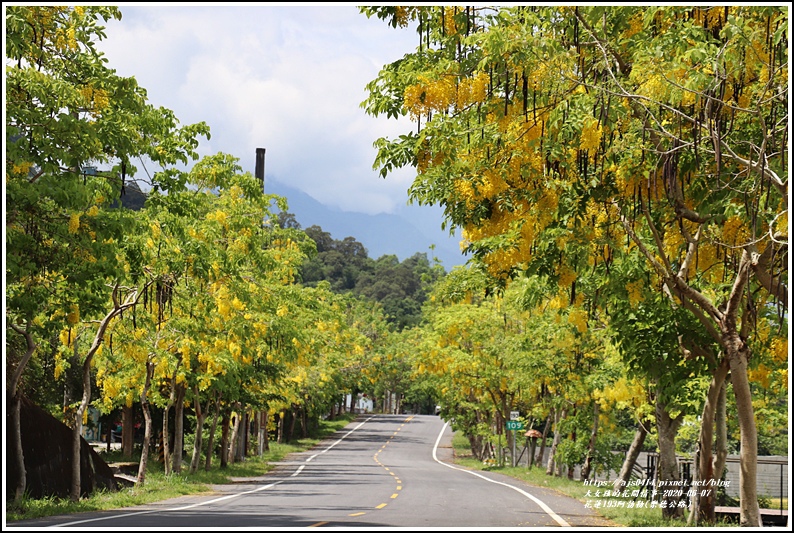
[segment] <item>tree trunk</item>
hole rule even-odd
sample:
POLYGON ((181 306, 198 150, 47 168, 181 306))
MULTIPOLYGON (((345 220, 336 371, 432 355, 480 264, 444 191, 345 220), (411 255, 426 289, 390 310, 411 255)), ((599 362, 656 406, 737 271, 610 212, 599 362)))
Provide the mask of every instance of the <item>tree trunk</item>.
POLYGON ((255 452, 257 456, 261 456, 263 452, 262 447, 262 433, 261 429, 262 419, 262 415, 261 411, 252 411, 253 420, 254 426, 252 438, 256 437, 256 442, 257 448, 255 452))
POLYGON ((308 417, 306 408, 305 406, 300 409, 301 417, 302 433, 302 437, 305 439, 309 437, 308 417))
POLYGON ((682 488, 678 485, 679 477, 675 446, 676 435, 683 418, 683 413, 674 418, 670 416, 665 402, 660 399, 661 395, 657 393, 656 408, 656 418, 658 438, 659 456, 657 490, 661 496, 661 500, 665 502, 666 507, 662 507, 662 516, 667 519, 680 518, 683 514, 683 509, 678 507, 679 496, 674 492, 682 488))
POLYGON ((527 438, 527 448, 528 452, 527 459, 527 467, 530 471, 534 462, 535 456, 535 452, 537 441, 537 437, 527 438))
POLYGON ((727 400, 727 390, 726 381, 723 382, 718 398, 715 419, 715 446, 716 450, 713 469, 715 474, 716 479, 722 479, 728 454, 727 433, 727 408, 726 404, 727 400))
POLYGON ((144 437, 137 479, 137 486, 144 486, 149 452, 150 442, 152 434, 152 423, 148 400, 148 392, 154 373, 155 366, 153 362, 147 360, 146 367, 146 377, 144 387, 141 396, 141 405, 144 417, 145 425, 144 437))
POLYGON ((292 442, 294 439, 294 435, 295 425, 297 417, 296 412, 296 408, 294 405, 290 413, 289 431, 287 437, 287 442, 292 442))
POLYGON ((125 458, 132 458, 134 447, 134 412, 132 404, 128 406, 125 404, 122 409, 122 456, 125 458))
POLYGON ((267 433, 268 413, 266 408, 260 411, 257 419, 258 421, 257 427, 258 431, 257 436, 258 456, 262 456, 266 450, 267 444, 266 440, 267 438, 267 433))
POLYGON ((731 379, 736 403, 740 432, 740 525, 744 527, 761 527, 759 507, 757 499, 757 431, 752 403, 752 399, 747 372, 747 361, 750 355, 748 347, 735 331, 724 335, 730 367, 731 379))
POLYGON ((565 417, 566 410, 555 409, 554 418, 554 425, 553 427, 554 435, 551 449, 547 464, 546 475, 555 475, 555 454, 561 438, 561 432, 559 428, 559 424, 565 417))
POLYGON ((209 471, 211 467, 212 458, 214 451, 214 440, 218 422, 220 409, 220 394, 215 395, 215 406, 213 420, 208 438, 207 450, 205 462, 205 471, 209 471))
POLYGON ((269 420, 269 411, 266 407, 262 414, 263 422, 262 420, 263 432, 263 451, 270 451, 269 444, 269 434, 268 430, 269 420))
POLYGON ((581 471, 580 480, 583 481, 588 479, 590 475, 592 466, 592 462, 595 455, 595 451, 598 428, 599 412, 599 405, 597 401, 595 401, 593 410, 594 410, 593 424, 590 439, 588 446, 588 452, 583 466, 581 471))
POLYGON ((708 482, 719 478, 721 471, 718 475, 714 470, 714 461, 712 452, 714 437, 714 426, 719 396, 726 378, 729 364, 727 358, 723 358, 715 371, 708 389, 702 413, 700 433, 698 443, 697 462, 695 466, 698 481, 704 482, 697 487, 692 510, 688 522, 699 525, 703 523, 713 524, 716 520, 715 509, 715 486, 708 482))
POLYGON ((545 454, 546 443, 549 427, 550 429, 553 414, 550 412, 546 419, 546 421, 542 435, 540 448, 536 457, 535 462, 540 468, 543 462, 543 458, 545 454))
POLYGON ((193 474, 197 471, 200 459, 203 441, 203 426, 206 414, 209 410, 211 400, 208 400, 206 408, 202 410, 198 386, 194 386, 193 392, 194 396, 194 407, 196 415, 196 426, 193 450, 189 469, 189 473, 193 474))
POLYGON ((26 352, 18 363, 13 373, 8 389, 8 397, 10 397, 11 424, 9 437, 12 451, 11 461, 15 463, 19 474, 17 483, 14 489, 14 504, 20 504, 26 491, 26 473, 21 434, 21 399, 22 395, 19 385, 22 376, 27 365, 35 351, 37 346, 28 330, 27 326, 23 329, 14 324, 9 324, 13 330, 24 337, 26 342, 26 352))
MULTIPOLYGON (((81 445, 81 435, 83 426, 82 421, 85 410, 84 404, 88 405, 85 399, 75 413, 74 427, 72 429, 72 477, 70 495, 71 502, 78 502, 81 495, 81 474, 80 469, 81 463, 80 459, 81 445)), ((90 385, 88 394, 90 395, 90 385)))
POLYGON ((635 464, 643 445, 648 432, 643 423, 640 420, 633 440, 628 451, 617 479, 613 482, 613 491, 624 490, 630 479, 635 464))
POLYGON ((222 433, 221 440, 222 438, 220 455, 221 457, 221 462, 220 467, 225 469, 228 465, 229 434, 230 415, 229 415, 228 411, 224 410, 221 423, 222 427, 222 433))
POLYGON ((105 437, 106 441, 106 453, 109 454, 112 448, 111 444, 112 440, 112 434, 114 427, 112 418, 108 418, 106 425, 105 437))
POLYGON ((276 414, 277 432, 277 443, 282 445, 283 441, 283 430, 285 412, 281 412, 276 414))
POLYGON ((357 398, 358 393, 359 391, 355 388, 353 388, 351 392, 349 410, 350 413, 355 413, 355 405, 357 398))
POLYGON ((234 457, 234 462, 240 462, 244 461, 246 454, 246 450, 248 431, 248 414, 246 409, 245 409, 238 415, 238 423, 236 426, 234 438, 236 442, 234 457))
POLYGON ((172 470, 172 463, 170 451, 170 430, 169 426, 170 410, 174 402, 174 391, 172 387, 169 399, 164 409, 161 434, 162 450, 164 473, 167 476, 171 474, 172 470))
POLYGON ((234 422, 228 452, 228 457, 227 459, 228 463, 234 463, 237 457, 237 445, 239 436, 239 432, 241 425, 241 416, 239 412, 240 408, 240 405, 238 401, 235 409, 237 411, 234 417, 234 422))
MULTIPOLYGON (((134 301, 135 292, 129 296, 124 304, 120 305, 115 300, 117 288, 114 288, 114 308, 104 316, 100 322, 89 349, 82 364, 82 396, 81 401, 75 413, 75 423, 73 428, 72 473, 72 479, 70 495, 70 501, 78 502, 81 495, 80 462, 82 437, 83 418, 91 398, 91 383, 90 374, 93 357, 100 347, 103 341, 105 332, 114 318, 127 307, 131 306, 134 301)), ((75 355, 78 353, 78 340, 74 338, 75 355)))
POLYGON ((174 410, 175 415, 174 428, 173 465, 173 472, 177 474, 181 473, 183 460, 184 436, 184 400, 186 393, 186 387, 184 383, 179 383, 176 387, 175 403, 174 410))

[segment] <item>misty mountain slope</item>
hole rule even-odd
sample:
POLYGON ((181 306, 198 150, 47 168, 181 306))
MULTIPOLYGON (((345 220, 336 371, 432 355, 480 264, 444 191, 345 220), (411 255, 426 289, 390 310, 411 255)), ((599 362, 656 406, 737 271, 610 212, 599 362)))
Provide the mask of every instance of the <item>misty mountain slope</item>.
POLYGON ((342 240, 346 237, 352 237, 364 245, 370 258, 376 259, 384 255, 397 255, 399 262, 417 253, 426 253, 429 260, 436 256, 448 272, 453 266, 465 264, 467 258, 459 250, 459 236, 450 236, 447 231, 441 229, 441 212, 427 206, 406 206, 397 214, 384 214, 370 215, 362 213, 347 212, 324 205, 307 194, 271 179, 265 185, 265 193, 286 197, 289 210, 303 229, 315 225, 319 226, 336 240, 342 240), (430 249, 431 244, 435 244, 435 249, 430 249))

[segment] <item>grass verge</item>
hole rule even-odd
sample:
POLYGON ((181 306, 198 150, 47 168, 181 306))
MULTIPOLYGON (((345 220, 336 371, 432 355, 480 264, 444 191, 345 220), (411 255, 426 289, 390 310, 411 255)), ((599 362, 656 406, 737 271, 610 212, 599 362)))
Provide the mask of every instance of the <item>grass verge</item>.
MULTIPOLYGON (((473 458, 468 440, 457 431, 453 437, 453 447, 456 463, 462 466, 476 470, 492 471, 518 479, 535 486, 557 491, 585 503, 589 500, 593 504, 597 501, 601 502, 601 507, 593 508, 594 512, 620 526, 643 528, 665 528, 686 527, 686 520, 668 520, 662 517, 661 508, 646 508, 604 507, 603 504, 610 498, 595 498, 587 495, 588 491, 595 492, 594 487, 585 485, 580 481, 570 480, 566 477, 547 476, 544 468, 533 467, 530 471, 525 467, 510 467, 486 466, 480 461, 473 458)), ((714 526, 736 527, 737 524, 722 522, 714 526)), ((626 498, 615 498, 611 500, 627 502, 626 498)))
MULTIPOLYGON (((194 474, 186 473, 189 463, 183 466, 183 471, 180 475, 173 474, 166 476, 163 471, 163 464, 149 459, 145 483, 142 487, 135 486, 122 489, 114 492, 99 491, 77 502, 53 497, 38 499, 24 498, 18 506, 8 501, 6 511, 6 522, 91 511, 109 510, 151 503, 186 495, 207 493, 211 492, 211 485, 230 483, 232 478, 260 476, 272 470, 276 463, 291 453, 305 451, 317 445, 325 438, 346 426, 356 415, 346 414, 333 421, 321 421, 317 437, 304 439, 289 443, 270 443, 270 450, 261 456, 248 456, 244 462, 230 464, 222 470, 217 459, 208 472, 201 468, 194 474)), ((123 460, 118 451, 109 454, 101 454, 106 462, 110 463, 123 460)))

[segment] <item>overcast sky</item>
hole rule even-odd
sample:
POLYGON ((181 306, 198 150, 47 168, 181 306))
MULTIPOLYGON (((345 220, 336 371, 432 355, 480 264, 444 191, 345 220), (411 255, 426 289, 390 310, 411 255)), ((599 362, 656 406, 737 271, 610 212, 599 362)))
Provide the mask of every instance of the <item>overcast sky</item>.
POLYGON ((134 76, 147 93, 151 104, 172 109, 183 125, 205 120, 211 129, 211 140, 201 142, 200 155, 224 152, 239 158, 244 170, 254 172, 256 147, 266 148, 266 178, 300 189, 328 206, 370 214, 391 213, 407 202, 407 189, 415 174, 406 169, 382 179, 372 167, 376 153, 372 145, 379 136, 392 138, 415 127, 408 119, 370 118, 359 105, 366 97, 365 85, 376 77, 382 67, 416 48, 417 38, 414 28, 395 29, 377 18, 369 19, 352 4, 182 4, 120 4, 123 19, 106 23, 107 38, 97 45, 120 76, 134 76))

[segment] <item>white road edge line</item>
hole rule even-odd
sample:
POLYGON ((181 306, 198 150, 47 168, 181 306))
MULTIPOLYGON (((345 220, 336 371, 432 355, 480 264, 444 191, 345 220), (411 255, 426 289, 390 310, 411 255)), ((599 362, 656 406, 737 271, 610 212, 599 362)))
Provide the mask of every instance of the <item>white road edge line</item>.
POLYGON ((571 525, 561 517, 554 512, 548 505, 536 497, 517 487, 502 482, 496 481, 475 472, 454 466, 439 460, 437 456, 437 448, 444 432, 449 424, 449 422, 445 422, 433 448, 433 459, 440 464, 450 468, 464 472, 481 478, 487 481, 510 488, 522 494, 533 501, 539 506, 561 526, 566 527, 571 527, 571 525))
MULTIPOLYGON (((210 500, 176 508, 157 509, 100 517, 54 525, 49 527, 67 527, 85 523, 139 515, 150 514, 158 512, 181 511, 230 499, 240 496, 254 493, 271 488, 286 480, 283 479, 251 490, 233 494, 210 500)), ((374 417, 369 417, 356 426, 339 439, 320 452, 309 457, 306 461, 308 463, 319 455, 326 452, 335 446, 374 417)), ((290 477, 295 477, 304 469, 306 465, 301 465, 290 477)))

